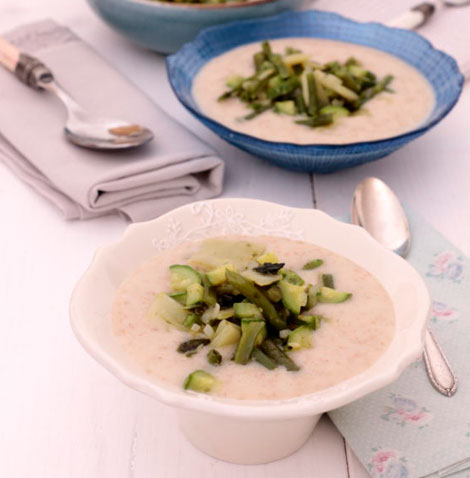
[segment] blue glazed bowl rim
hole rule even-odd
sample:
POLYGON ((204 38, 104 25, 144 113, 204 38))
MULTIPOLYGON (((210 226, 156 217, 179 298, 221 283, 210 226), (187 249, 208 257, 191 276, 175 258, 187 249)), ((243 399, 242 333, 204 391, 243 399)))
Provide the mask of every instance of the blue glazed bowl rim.
MULTIPOLYGON (((270 148, 276 145, 293 149, 302 150, 313 148, 326 151, 346 149, 352 147, 384 144, 388 142, 410 139, 425 132, 441 121, 453 108, 460 97, 463 88, 464 78, 454 58, 443 51, 434 47, 431 42, 414 31, 397 28, 392 28, 377 22, 359 22, 333 12, 313 10, 298 12, 287 12, 269 17, 258 19, 238 20, 205 28, 190 42, 186 43, 175 53, 166 58, 167 76, 172 89, 178 99, 186 109, 204 123, 208 123, 217 130, 221 131, 220 135, 230 136, 232 140, 237 138, 258 146, 264 146, 270 148), (338 144, 327 143, 323 144, 302 144, 265 140, 236 131, 205 115, 188 104, 173 83, 171 74, 172 64, 177 58, 188 50, 192 50, 205 36, 209 36, 214 32, 221 31, 237 25, 251 25, 262 24, 285 17, 312 15, 310 14, 328 16, 366 28, 370 26, 386 30, 395 30, 399 33, 407 35, 423 43, 431 50, 435 52, 441 57, 449 61, 452 71, 458 79, 458 91, 453 100, 449 102, 440 114, 432 121, 414 129, 396 136, 375 140, 338 144)), ((241 43, 226 50, 222 54, 242 45, 241 43)), ((276 39, 287 38, 280 35, 276 39)), ((375 49, 382 51, 379 47, 375 49)), ((207 64, 208 60, 203 63, 207 64)), ((193 82, 192 78, 191 87, 193 82)))

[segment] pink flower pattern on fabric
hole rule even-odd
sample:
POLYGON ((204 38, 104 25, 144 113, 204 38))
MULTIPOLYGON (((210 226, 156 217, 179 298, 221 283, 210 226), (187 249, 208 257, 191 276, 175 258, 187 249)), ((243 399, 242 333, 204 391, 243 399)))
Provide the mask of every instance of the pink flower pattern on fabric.
POLYGON ((419 405, 416 401, 410 398, 395 394, 390 394, 390 398, 391 404, 385 406, 386 413, 380 417, 386 421, 392 422, 402 427, 404 427, 409 424, 422 428, 432 420, 433 416, 428 409, 419 405))
POLYGON ((442 302, 437 301, 433 301, 432 305, 431 316, 430 320, 434 323, 443 320, 441 321, 453 322, 459 315, 458 310, 451 306, 442 302))
POLYGON ((401 456, 400 452, 390 449, 373 448, 372 451, 374 452, 367 464, 367 469, 373 478, 408 478, 410 475, 405 458, 401 456))
POLYGON ((428 267, 428 271, 425 275, 432 277, 436 277, 442 279, 447 279, 457 283, 460 283, 463 277, 464 270, 463 267, 463 257, 459 256, 451 251, 443 251, 443 252, 435 254, 432 262, 428 267))

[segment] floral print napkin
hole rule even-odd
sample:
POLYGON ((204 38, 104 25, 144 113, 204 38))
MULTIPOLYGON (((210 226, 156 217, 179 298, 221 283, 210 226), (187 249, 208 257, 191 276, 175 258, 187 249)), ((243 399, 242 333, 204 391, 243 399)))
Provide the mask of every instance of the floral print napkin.
POLYGON ((449 360, 459 380, 459 389, 453 398, 445 397, 434 390, 427 377, 422 358, 410 365, 394 383, 353 403, 329 413, 331 418, 361 462, 374 478, 415 478, 451 476, 457 478, 470 478, 470 260, 466 257, 420 217, 414 213, 409 215, 413 238, 412 249, 407 259, 424 277, 433 300, 431 317, 429 325, 449 360))

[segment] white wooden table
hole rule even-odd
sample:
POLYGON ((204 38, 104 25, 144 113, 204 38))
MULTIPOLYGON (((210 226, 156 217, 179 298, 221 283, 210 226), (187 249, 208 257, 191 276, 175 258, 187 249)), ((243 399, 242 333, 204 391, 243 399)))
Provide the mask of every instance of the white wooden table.
MULTIPOLYGON (((119 238, 126 226, 122 218, 108 217, 82 222, 65 222, 53 208, 0 164, 1 266, 0 270, 1 310, 0 357, 0 424, 0 476, 7 478, 202 478, 229 477, 364 478, 368 475, 347 450, 342 438, 328 419, 324 418, 306 445, 293 456, 268 465, 240 466, 224 463, 206 456, 191 446, 179 431, 172 410, 124 386, 87 355, 74 338, 68 322, 68 303, 73 286, 88 264, 96 247, 119 238)), ((163 57, 132 45, 101 23, 82 0, 0 0, 0 32, 21 23, 51 17, 71 27, 149 95, 169 113, 217 149, 226 162, 227 170, 224 196, 260 198, 298 207, 317 207, 333 215, 347 215, 353 190, 360 180, 369 175, 379 176, 391 185, 402 200, 419 212, 466 253, 470 255, 470 92, 467 88, 455 110, 433 131, 385 160, 327 176, 287 172, 227 145, 189 115, 177 101, 168 85, 163 57)), ((9 114, 2 110, 0 89, 0 114, 9 114)))

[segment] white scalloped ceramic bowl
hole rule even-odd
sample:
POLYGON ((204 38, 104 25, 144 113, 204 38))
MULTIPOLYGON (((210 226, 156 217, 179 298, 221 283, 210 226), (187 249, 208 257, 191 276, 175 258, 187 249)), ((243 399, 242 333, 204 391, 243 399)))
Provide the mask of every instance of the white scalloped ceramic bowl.
POLYGON ((177 408, 182 429, 193 444, 210 455, 227 461, 248 464, 269 462, 291 454, 306 441, 322 413, 349 403, 392 382, 422 352, 424 332, 430 308, 430 298, 423 280, 406 261, 382 247, 361 228, 338 221, 318 210, 292 208, 268 202, 248 199, 217 199, 184 206, 154 220, 129 226, 121 240, 98 250, 90 266, 75 288, 70 309, 72 327, 81 344, 99 362, 130 387, 145 393, 166 404, 177 408), (323 391, 288 400, 244 401, 222 399, 207 395, 169 389, 149 380, 144 371, 131 363, 118 347, 112 334, 110 313, 112 300, 118 286, 138 265, 158 252, 184 241, 236 233, 254 236, 265 234, 294 238, 314 243, 347 257, 374 275, 383 285, 392 299, 396 316, 396 331, 391 345, 375 364, 362 373, 323 391))

